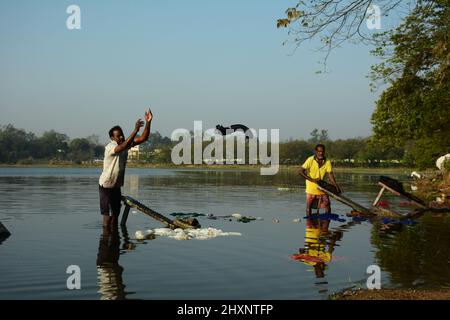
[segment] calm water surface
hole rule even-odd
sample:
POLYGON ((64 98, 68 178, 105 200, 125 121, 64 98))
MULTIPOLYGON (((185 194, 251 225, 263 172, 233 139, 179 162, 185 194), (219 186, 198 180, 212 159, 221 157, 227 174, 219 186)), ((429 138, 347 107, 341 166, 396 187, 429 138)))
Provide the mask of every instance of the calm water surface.
MULTIPOLYGON (((153 240, 139 241, 134 239, 134 231, 160 227, 160 223, 136 212, 131 212, 127 227, 112 233, 103 231, 98 202, 98 179, 101 169, 0 168, 0 220, 13 234, 0 243, 0 299, 326 299, 329 294, 354 286, 364 286, 367 278, 366 268, 374 263, 382 268, 382 287, 450 287, 450 218, 425 215, 414 225, 401 224, 388 226, 380 221, 355 221, 345 215, 350 209, 332 200, 332 210, 341 221, 304 220, 305 197, 303 182, 294 174, 282 173, 272 177, 260 176, 258 171, 215 171, 150 169, 128 169, 123 194, 132 196, 158 212, 168 215, 174 212, 213 214, 219 216, 235 213, 262 218, 262 220, 243 223, 227 219, 212 220, 205 217, 197 218, 203 227, 214 227, 225 231, 240 232, 243 236, 221 237, 208 240, 179 241, 161 236, 153 240), (81 290, 68 290, 66 268, 77 264, 81 270, 81 290), (293 260, 291 255, 299 253, 302 248, 311 256, 320 256, 323 262, 293 260)), ((368 207, 376 195, 378 175, 362 174, 337 174, 347 196, 368 207)), ((384 199, 397 206, 401 200, 388 195, 384 199)), ((392 176, 405 182, 405 187, 409 186, 407 175, 392 176)))

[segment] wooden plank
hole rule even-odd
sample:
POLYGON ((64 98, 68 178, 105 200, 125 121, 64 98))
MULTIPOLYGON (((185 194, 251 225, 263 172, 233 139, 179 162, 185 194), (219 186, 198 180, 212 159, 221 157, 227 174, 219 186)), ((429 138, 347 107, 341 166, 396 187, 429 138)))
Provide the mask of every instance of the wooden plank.
POLYGON ((123 196, 122 199, 125 205, 134 208, 156 220, 161 222, 168 227, 174 226, 173 221, 166 217, 147 207, 138 201, 128 196, 123 196))
POLYGON ((360 205, 346 197, 339 194, 334 193, 318 185, 318 189, 327 194, 338 201, 344 204, 361 213, 371 215, 369 214, 373 214, 370 210, 360 205))
POLYGON ((130 209, 130 206, 127 204, 125 204, 125 208, 123 213, 120 225, 122 226, 126 226, 126 224, 128 217, 130 209))
POLYGON ((377 196, 374 202, 373 201, 373 206, 376 206, 380 200, 383 193, 386 189, 385 187, 382 187, 377 196))
POLYGON ((162 223, 167 227, 173 229, 180 228, 184 229, 193 228, 197 228, 201 226, 197 223, 189 224, 189 223, 176 219, 177 220, 172 220, 153 210, 144 205, 138 201, 128 196, 122 196, 122 200, 125 205, 136 209, 148 216, 162 223))
POLYGON ((379 184, 381 186, 389 191, 395 195, 402 197, 403 197, 409 200, 419 207, 422 208, 427 208, 427 207, 422 200, 409 193, 405 192, 401 192, 390 187, 380 181, 379 184))

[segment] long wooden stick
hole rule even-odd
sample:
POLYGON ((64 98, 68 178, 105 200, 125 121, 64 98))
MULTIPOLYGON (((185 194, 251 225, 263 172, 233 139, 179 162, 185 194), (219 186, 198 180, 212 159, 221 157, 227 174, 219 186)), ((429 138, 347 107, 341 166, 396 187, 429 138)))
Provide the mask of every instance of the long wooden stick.
POLYGON ((122 200, 126 206, 134 208, 156 220, 161 222, 168 227, 173 229, 178 228, 186 229, 191 228, 196 228, 198 227, 177 219, 172 220, 153 210, 136 200, 131 197, 127 196, 122 196, 122 200))

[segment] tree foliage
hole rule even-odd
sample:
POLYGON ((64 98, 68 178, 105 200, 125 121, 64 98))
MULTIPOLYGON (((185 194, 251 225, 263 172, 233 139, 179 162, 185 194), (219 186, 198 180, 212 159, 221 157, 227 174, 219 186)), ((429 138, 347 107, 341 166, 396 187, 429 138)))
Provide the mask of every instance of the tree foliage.
POLYGON ((12 124, 0 127, 0 163, 31 163, 35 160, 70 160, 79 163, 83 161, 91 161, 95 157, 103 157, 104 147, 98 144, 98 137, 92 136, 85 138, 78 138, 70 141, 69 137, 65 134, 59 133, 53 130, 45 132, 39 138, 33 133, 20 129, 15 128, 12 124))
POLYGON ((447 153, 450 148, 450 77, 450 5, 448 1, 440 0, 436 1, 420 1, 412 12, 397 29, 377 35, 378 41, 382 44, 372 52, 377 56, 381 58, 382 62, 372 67, 371 77, 374 82, 387 84, 388 88, 383 91, 376 104, 376 108, 372 116, 374 140, 384 145, 395 145, 404 146, 420 167, 430 166, 440 154, 447 153))

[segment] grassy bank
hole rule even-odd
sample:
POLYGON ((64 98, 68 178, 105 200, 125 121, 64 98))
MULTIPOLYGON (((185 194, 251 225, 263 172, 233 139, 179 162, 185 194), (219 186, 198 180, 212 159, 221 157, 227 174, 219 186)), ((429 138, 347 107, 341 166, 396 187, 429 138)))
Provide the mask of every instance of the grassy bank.
MULTIPOLYGON (((160 164, 137 163, 129 162, 127 165, 128 168, 176 169, 214 170, 235 170, 256 171, 269 166, 255 165, 235 165, 237 164, 229 165, 177 165, 164 163, 160 164)), ((30 164, 0 164, 0 167, 6 167, 23 168, 32 167, 55 168, 101 168, 103 163, 91 163, 79 164, 68 162, 37 162, 30 164)), ((415 169, 411 168, 400 168, 396 167, 394 168, 350 167, 335 167, 333 171, 340 173, 354 173, 389 174, 409 174, 415 169)), ((294 172, 299 170, 300 165, 280 165, 279 168, 280 171, 294 172)))

